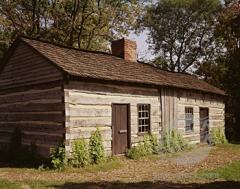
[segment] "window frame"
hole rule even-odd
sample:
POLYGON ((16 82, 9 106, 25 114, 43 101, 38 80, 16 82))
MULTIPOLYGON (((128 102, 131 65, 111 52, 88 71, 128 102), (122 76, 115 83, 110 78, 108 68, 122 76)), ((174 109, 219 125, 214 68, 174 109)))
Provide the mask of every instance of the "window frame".
POLYGON ((188 133, 194 132, 194 108, 192 107, 187 106, 186 108, 185 106, 185 132, 188 133), (188 117, 187 119, 187 114, 191 114, 186 110, 190 110, 191 108, 192 119, 190 120, 188 117), (191 126, 187 125, 187 121, 191 121, 192 121, 191 125, 189 125, 191 126), (191 129, 188 129, 189 128, 191 129))
POLYGON ((138 135, 143 135, 151 132, 151 104, 144 103, 141 103, 137 104, 137 123, 138 135), (148 106, 147 110, 148 108, 148 113, 149 115, 147 119, 145 118, 147 117, 143 118, 145 117, 140 118, 139 114, 140 110, 140 107, 146 105, 148 106), (146 131, 140 131, 140 126, 142 129, 143 125, 140 125, 139 120, 142 119, 148 120, 149 123, 147 127, 148 127, 148 130, 146 131))

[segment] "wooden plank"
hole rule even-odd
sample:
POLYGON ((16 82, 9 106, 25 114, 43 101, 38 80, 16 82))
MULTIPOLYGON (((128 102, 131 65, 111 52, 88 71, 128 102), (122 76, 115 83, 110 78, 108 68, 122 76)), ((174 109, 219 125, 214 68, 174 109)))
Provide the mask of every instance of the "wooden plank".
POLYGON ((88 116, 88 118, 86 117, 82 118, 74 119, 70 117, 65 118, 67 119, 66 127, 83 127, 88 126, 92 127, 99 126, 108 126, 110 127, 112 123, 111 117, 93 117, 89 118, 88 116))
POLYGON ((57 78, 54 76, 55 77, 48 76, 50 77, 45 76, 47 77, 41 78, 41 80, 33 80, 26 83, 25 82, 17 84, 13 84, 0 87, 0 90, 13 89, 11 88, 23 87, 36 84, 41 84, 53 81, 60 81, 63 79, 61 78, 57 78))
POLYGON ((72 117, 106 117, 111 116, 112 111, 111 110, 111 106, 105 108, 101 108, 91 107, 92 108, 86 107, 80 107, 82 108, 74 107, 69 107, 67 110, 67 115, 71 116, 72 117))
POLYGON ((130 94, 140 95, 159 96, 159 94, 158 90, 154 88, 150 88, 136 87, 123 85, 119 86, 117 85, 113 85, 97 83, 86 82, 74 81, 70 81, 69 84, 65 85, 64 88, 67 89, 74 90, 72 89, 78 90, 98 92, 104 92, 130 94))
POLYGON ((59 111, 64 110, 64 104, 60 102, 58 103, 51 103, 51 101, 49 102, 41 103, 33 102, 25 103, 9 104, 5 106, 0 106, 0 112, 35 112, 52 111, 59 111))
MULTIPOLYGON (((0 95, 7 95, 15 93, 25 92, 28 93, 26 92, 31 91, 42 90, 49 89, 57 87, 59 87, 61 90, 61 86, 63 81, 59 80, 61 81, 52 81, 45 83, 40 83, 33 85, 23 86, 15 88, 11 88, 2 90, 0 90, 0 95)), ((63 93, 62 91, 61 93, 63 93)))
POLYGON ((23 102, 27 102, 32 100, 49 99, 58 99, 62 98, 62 94, 63 95, 60 91, 61 90, 48 90, 50 91, 46 91, 40 92, 40 91, 35 93, 25 94, 19 94, 7 96, 0 96, 0 104, 8 103, 23 102))
POLYGON ((51 133, 51 132, 60 133, 65 132, 65 129, 63 123, 52 122, 34 121, 21 121, 13 122, 1 121, 0 124, 0 130, 12 130, 16 128, 19 128, 26 131, 34 131, 38 132, 42 131, 43 132, 47 132, 47 131, 51 133))
MULTIPOLYGON (((21 73, 24 72, 35 73, 41 72, 49 69, 47 69, 47 68, 40 64, 33 65, 29 64, 31 65, 25 65, 27 66, 22 68, 16 67, 12 70, 5 72, 2 73, 0 77, 1 81, 2 80, 8 79, 13 77, 16 78, 22 76, 22 77, 25 76, 21 73)), ((58 73, 60 76, 60 73, 55 70, 51 70, 52 73, 58 73)))
POLYGON ((0 86, 1 88, 5 87, 5 88, 9 87, 14 88, 11 86, 17 86, 21 84, 21 86, 28 85, 29 83, 32 84, 38 82, 36 83, 41 83, 45 78, 45 81, 51 81, 58 80, 62 79, 59 73, 52 73, 52 71, 47 72, 36 75, 37 74, 29 74, 25 76, 17 78, 15 80, 14 76, 13 79, 5 80, 0 81, 0 86))
POLYGON ((60 122, 64 121, 64 117, 62 113, 63 112, 55 112, 57 113, 49 112, 41 112, 43 113, 38 112, 36 113, 15 113, 11 114, 7 113, 7 114, 0 113, 0 121, 53 121, 60 122))
POLYGON ((159 105, 159 99, 158 97, 146 96, 139 96, 123 95, 105 94, 87 93, 79 91, 69 91, 69 97, 65 97, 65 102, 67 102, 72 104, 76 104, 95 105, 111 105, 111 103, 130 103, 131 105, 135 105, 139 103, 145 103, 154 104, 158 103, 159 105))
POLYGON ((36 53, 24 43, 20 43, 15 50, 15 51, 5 67, 2 72, 0 78, 0 89, 6 89, 18 87, 40 83, 45 83, 51 81, 55 81, 62 80, 62 72, 61 72, 38 54, 36 53), (37 66, 42 66, 40 67, 37 66))

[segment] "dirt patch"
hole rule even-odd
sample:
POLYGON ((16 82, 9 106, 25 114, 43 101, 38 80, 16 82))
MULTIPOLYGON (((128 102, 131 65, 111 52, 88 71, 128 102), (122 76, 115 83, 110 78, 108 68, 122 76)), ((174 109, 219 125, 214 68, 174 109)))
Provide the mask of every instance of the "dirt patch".
POLYGON ((34 169, 4 168, 0 168, 0 178, 12 181, 36 181, 64 183, 89 182, 111 182, 136 183, 144 181, 153 182, 163 181, 166 182, 176 182, 187 183, 192 181, 189 179, 192 174, 197 171, 208 168, 210 170, 234 161, 240 161, 240 146, 225 145, 225 146, 206 148, 201 147, 190 152, 179 153, 177 157, 168 157, 170 158, 156 156, 153 158, 151 157, 135 161, 122 158, 119 161, 120 165, 115 168, 102 171, 103 169, 90 168, 86 169, 73 169, 62 171, 42 171, 34 169), (195 158, 202 154, 205 154, 200 158, 195 158), (188 163, 182 163, 185 159, 188 163))

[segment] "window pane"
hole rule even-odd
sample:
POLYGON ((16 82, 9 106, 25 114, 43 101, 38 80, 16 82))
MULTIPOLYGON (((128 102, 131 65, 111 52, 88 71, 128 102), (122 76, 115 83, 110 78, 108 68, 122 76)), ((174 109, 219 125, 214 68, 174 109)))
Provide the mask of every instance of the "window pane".
POLYGON ((188 131, 192 131, 193 129, 193 108, 189 107, 186 107, 185 110, 185 130, 188 131))
POLYGON ((150 105, 148 104, 139 104, 138 107, 138 131, 141 132, 148 132, 150 129, 150 105))

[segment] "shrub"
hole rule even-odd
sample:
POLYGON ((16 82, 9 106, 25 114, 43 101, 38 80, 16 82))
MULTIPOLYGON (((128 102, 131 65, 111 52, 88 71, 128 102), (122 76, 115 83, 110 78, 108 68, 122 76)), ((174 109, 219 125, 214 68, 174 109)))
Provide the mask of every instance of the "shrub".
POLYGON ((83 167, 89 164, 90 163, 90 159, 88 147, 88 143, 83 139, 78 139, 73 142, 73 158, 71 162, 72 165, 78 167, 83 167))
POLYGON ((138 145, 131 148, 132 149, 127 150, 126 155, 128 158, 132 159, 136 159, 136 160, 142 157, 149 155, 149 151, 147 149, 146 151, 146 146, 142 143, 138 144, 138 145))
POLYGON ((158 154, 160 149, 160 144, 156 136, 148 134, 147 133, 144 137, 143 142, 142 142, 130 149, 126 152, 126 156, 131 159, 138 159, 145 156, 153 154, 158 154))
POLYGON ((50 150, 51 164, 53 169, 58 169, 60 170, 66 167, 67 163, 66 152, 65 154, 65 149, 62 144, 60 147, 56 148, 51 148, 50 150))
POLYGON ((147 152, 149 153, 147 154, 158 154, 160 150, 160 145, 159 141, 155 135, 150 134, 146 134, 144 137, 143 143, 145 147, 147 152))
POLYGON ((105 157, 103 143, 101 134, 99 128, 97 128, 97 130, 91 134, 91 136, 89 142, 89 152, 92 163, 96 163, 97 164, 105 160, 105 157))
POLYGON ((217 144, 224 144, 228 142, 226 138, 225 133, 223 128, 217 127, 219 128, 212 128, 210 131, 210 138, 212 143, 216 145, 217 144))
POLYGON ((161 151, 168 153, 178 152, 183 150, 187 148, 188 146, 187 142, 184 140, 182 136, 178 131, 174 130, 170 132, 165 131, 163 135, 163 139, 161 149, 161 151))

